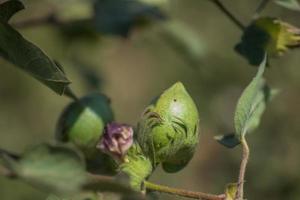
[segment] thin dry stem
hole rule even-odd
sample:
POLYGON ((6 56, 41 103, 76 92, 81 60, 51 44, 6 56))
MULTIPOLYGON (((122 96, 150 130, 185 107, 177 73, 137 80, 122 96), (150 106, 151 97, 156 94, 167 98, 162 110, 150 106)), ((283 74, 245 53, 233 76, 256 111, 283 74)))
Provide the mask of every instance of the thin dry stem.
POLYGON ((220 10, 221 11, 240 29, 243 30, 245 29, 245 27, 242 22, 229 11, 219 0, 211 0, 211 2, 213 2, 220 10))
POLYGON ((243 136, 241 141, 243 152, 241 164, 239 173, 238 186, 237 192, 235 198, 235 200, 243 200, 244 198, 244 189, 245 175, 247 164, 249 159, 250 151, 246 140, 244 136, 243 136))
POLYGON ((261 1, 258 6, 253 16, 253 19, 256 19, 260 17, 261 12, 265 9, 267 5, 270 1, 271 0, 261 0, 261 1))

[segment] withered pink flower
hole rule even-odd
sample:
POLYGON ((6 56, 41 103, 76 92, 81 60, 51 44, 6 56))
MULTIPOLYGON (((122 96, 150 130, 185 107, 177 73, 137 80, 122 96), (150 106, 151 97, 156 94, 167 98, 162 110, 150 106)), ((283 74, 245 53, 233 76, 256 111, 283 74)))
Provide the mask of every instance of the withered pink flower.
POLYGON ((133 128, 130 126, 126 124, 121 124, 114 122, 107 124, 104 130, 104 133, 100 141, 97 146, 97 148, 110 155, 115 159, 119 161, 123 161, 123 159, 129 149, 133 143, 133 128))

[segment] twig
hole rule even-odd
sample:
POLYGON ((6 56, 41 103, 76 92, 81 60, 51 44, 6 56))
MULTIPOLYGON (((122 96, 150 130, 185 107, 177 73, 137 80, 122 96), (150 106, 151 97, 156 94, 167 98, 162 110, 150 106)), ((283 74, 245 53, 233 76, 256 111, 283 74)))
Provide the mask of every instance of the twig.
POLYGON ((271 0, 261 0, 261 1, 258 6, 253 16, 253 19, 257 19, 260 15, 261 13, 265 8, 270 1, 271 0))
POLYGON ((78 101, 79 99, 77 96, 77 94, 76 96, 72 89, 68 86, 65 90, 64 94, 65 96, 70 98, 75 101, 78 101))
POLYGON ((12 158, 17 159, 19 159, 20 156, 18 154, 8 151, 4 149, 0 148, 0 156, 3 155, 7 155, 12 158))
POLYGON ((95 182, 99 181, 103 182, 102 181, 110 182, 108 181, 113 181, 115 180, 114 177, 111 176, 101 175, 89 173, 88 172, 87 176, 89 179, 95 182))
MULTIPOLYGON (((146 189, 152 191, 156 191, 171 194, 184 197, 196 199, 211 200, 225 200, 225 196, 224 194, 218 195, 208 194, 206 193, 189 191, 181 189, 173 188, 167 186, 159 185, 146 181, 145 180, 144 185, 146 189)), ((115 181, 114 177, 91 174, 88 174, 89 178, 95 183, 98 182, 102 183, 106 182, 110 183, 109 182, 115 181)))
POLYGON ((153 191, 156 191, 166 193, 184 197, 196 199, 211 200, 225 200, 225 195, 223 194, 219 195, 209 194, 201 192, 188 191, 186 190, 168 187, 168 186, 159 185, 149 182, 146 181, 144 182, 146 189, 153 191))
POLYGON ((17 28, 25 28, 38 26, 46 24, 60 25, 64 22, 59 21, 55 15, 54 13, 52 13, 36 18, 35 18, 24 20, 18 21, 11 24, 13 26, 17 28))
POLYGON ((236 193, 235 200, 243 200, 244 191, 245 174, 247 165, 249 158, 250 151, 246 140, 244 136, 243 136, 241 141, 243 152, 241 164, 239 174, 238 184, 238 188, 236 193))
POLYGON ((212 2, 227 16, 239 29, 244 30, 245 28, 245 27, 242 22, 239 21, 225 6, 218 0, 211 0, 211 2, 212 2))

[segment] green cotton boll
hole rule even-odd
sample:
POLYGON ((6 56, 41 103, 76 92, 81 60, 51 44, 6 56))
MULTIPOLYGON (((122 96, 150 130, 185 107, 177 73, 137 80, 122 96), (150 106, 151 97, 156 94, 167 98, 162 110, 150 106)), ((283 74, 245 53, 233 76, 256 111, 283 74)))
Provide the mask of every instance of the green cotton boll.
POLYGON ((155 166, 161 163, 166 172, 177 172, 186 166, 193 156, 196 147, 198 143, 199 135, 199 117, 197 108, 193 100, 190 96, 181 82, 177 82, 173 86, 166 90, 146 108, 138 124, 137 140, 145 153, 147 155, 151 158, 153 165, 155 166))
POLYGON ((105 125, 113 120, 113 112, 110 106, 110 101, 107 97, 102 94, 98 93, 94 93, 84 97, 75 102, 72 102, 63 112, 59 120, 57 127, 57 131, 56 136, 57 140, 64 142, 71 142, 83 151, 87 158, 93 158, 94 155, 97 155, 97 151, 96 146, 102 135, 105 125))

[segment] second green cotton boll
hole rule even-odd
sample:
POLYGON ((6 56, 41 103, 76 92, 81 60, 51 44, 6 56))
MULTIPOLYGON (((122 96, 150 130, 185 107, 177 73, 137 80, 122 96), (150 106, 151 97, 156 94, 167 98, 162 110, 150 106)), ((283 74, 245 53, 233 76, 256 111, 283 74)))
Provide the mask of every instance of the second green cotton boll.
POLYGON ((199 117, 197 108, 193 100, 188 93, 182 83, 177 82, 158 97, 146 108, 138 124, 137 140, 146 155, 148 155, 152 161, 153 165, 155 166, 161 163, 164 170, 168 172, 176 172, 185 167, 193 156, 196 147, 198 143, 199 133, 199 117))
POLYGON ((58 123, 56 137, 60 141, 67 142, 71 142, 83 151, 87 158, 92 158, 97 151, 96 146, 103 132, 105 125, 113 120, 113 113, 111 108, 109 99, 105 96, 99 93, 95 93, 84 97, 75 102, 73 102, 65 109, 60 118, 58 123))

